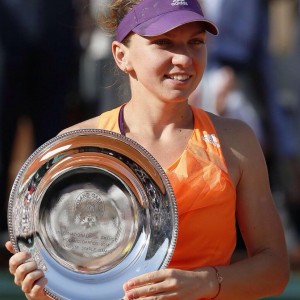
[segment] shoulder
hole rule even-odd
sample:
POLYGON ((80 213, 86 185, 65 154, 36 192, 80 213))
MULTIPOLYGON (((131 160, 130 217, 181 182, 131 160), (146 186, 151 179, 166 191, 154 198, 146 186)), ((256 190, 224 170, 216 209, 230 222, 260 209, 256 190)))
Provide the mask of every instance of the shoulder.
POLYGON ((236 149, 242 149, 246 147, 247 150, 250 144, 260 148, 257 137, 251 127, 247 124, 241 120, 223 117, 217 116, 213 114, 209 113, 208 114, 218 134, 220 140, 221 140, 222 144, 227 145, 236 149))
POLYGON ((240 134, 242 135, 246 133, 251 135, 253 132, 249 126, 247 124, 240 120, 226 117, 219 116, 212 113, 204 110, 201 108, 196 107, 192 107, 193 109, 194 116, 202 120, 202 122, 211 122, 218 135, 220 139, 226 140, 226 142, 228 138, 232 143, 231 138, 237 139, 235 138, 237 138, 236 134, 240 134))
POLYGON ((241 120, 222 117, 209 113, 208 113, 218 135, 221 144, 224 157, 229 171, 233 180, 237 185, 243 173, 244 174, 255 166, 264 168, 265 164, 265 158, 258 140, 254 132, 251 127, 241 120))

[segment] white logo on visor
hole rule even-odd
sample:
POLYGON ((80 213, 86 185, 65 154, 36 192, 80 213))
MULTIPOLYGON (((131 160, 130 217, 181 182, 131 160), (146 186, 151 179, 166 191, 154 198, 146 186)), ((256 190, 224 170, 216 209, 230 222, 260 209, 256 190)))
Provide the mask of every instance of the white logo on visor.
POLYGON ((173 6, 186 5, 187 7, 188 3, 184 0, 173 0, 173 1, 171 5, 173 6))

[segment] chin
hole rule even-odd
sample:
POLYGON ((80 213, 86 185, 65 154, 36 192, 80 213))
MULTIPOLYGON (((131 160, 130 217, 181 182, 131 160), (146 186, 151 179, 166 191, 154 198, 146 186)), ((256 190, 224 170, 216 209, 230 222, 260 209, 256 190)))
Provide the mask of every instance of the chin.
POLYGON ((175 93, 172 95, 172 93, 170 93, 167 98, 170 102, 183 102, 188 101, 188 97, 189 98, 191 94, 189 93, 179 93, 181 94, 175 93))

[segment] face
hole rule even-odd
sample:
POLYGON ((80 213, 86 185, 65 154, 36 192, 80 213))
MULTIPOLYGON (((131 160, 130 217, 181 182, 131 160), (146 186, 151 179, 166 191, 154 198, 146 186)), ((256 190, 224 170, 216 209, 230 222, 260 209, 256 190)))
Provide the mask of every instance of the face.
POLYGON ((132 97, 155 98, 165 102, 176 102, 187 101, 188 98, 198 85, 202 77, 206 64, 206 47, 205 42, 206 38, 206 34, 199 22, 193 22, 181 26, 162 35, 151 37, 142 37, 136 34, 132 34, 129 44, 125 48, 124 56, 127 66, 127 70, 131 78, 132 97))

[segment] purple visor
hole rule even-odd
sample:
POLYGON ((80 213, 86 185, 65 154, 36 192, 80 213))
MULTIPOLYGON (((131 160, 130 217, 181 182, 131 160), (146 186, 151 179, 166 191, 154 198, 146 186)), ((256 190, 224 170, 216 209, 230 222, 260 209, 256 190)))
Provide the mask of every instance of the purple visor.
POLYGON ((214 35, 218 35, 218 30, 217 26, 205 18, 199 3, 197 0, 142 0, 141 2, 134 6, 122 20, 117 28, 116 37, 117 41, 122 42, 127 35, 132 31, 142 36, 156 36, 167 32, 181 25, 197 21, 203 22, 204 29, 214 35))

